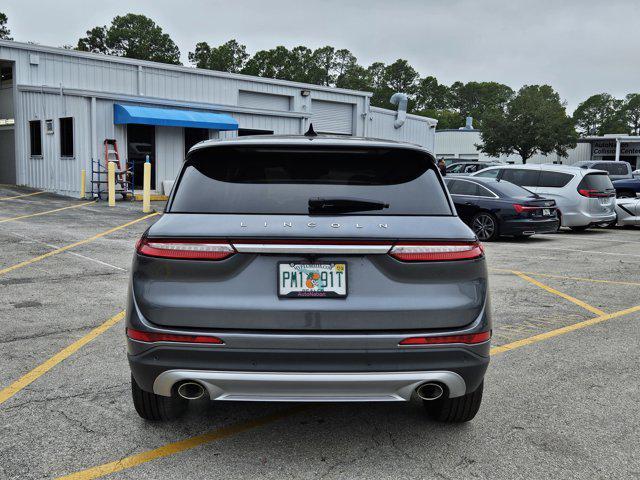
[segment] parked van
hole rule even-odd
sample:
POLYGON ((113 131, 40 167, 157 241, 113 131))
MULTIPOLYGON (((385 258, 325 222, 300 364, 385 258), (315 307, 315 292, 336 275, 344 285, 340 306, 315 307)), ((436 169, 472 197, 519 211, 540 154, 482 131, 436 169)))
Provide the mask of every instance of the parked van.
POLYGON ((561 226, 565 226, 577 231, 581 231, 591 226, 600 225, 607 225, 615 220, 615 189, 606 171, 569 166, 544 164, 532 165, 507 165, 487 168, 471 175, 488 178, 495 178, 516 184, 542 196, 556 200, 561 226))

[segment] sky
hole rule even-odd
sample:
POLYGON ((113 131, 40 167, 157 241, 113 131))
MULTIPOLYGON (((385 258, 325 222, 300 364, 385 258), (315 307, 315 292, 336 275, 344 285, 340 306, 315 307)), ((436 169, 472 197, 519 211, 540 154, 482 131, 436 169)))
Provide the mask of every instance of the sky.
POLYGON ((215 46, 235 37, 250 53, 280 45, 291 47, 303 45, 313 48, 326 45, 349 49, 364 66, 376 61, 390 63, 399 58, 407 59, 422 76, 434 75, 441 83, 450 84, 455 81, 498 81, 517 89, 526 84, 549 84, 557 90, 571 113, 579 103, 595 93, 606 92, 620 98, 631 92, 640 92, 640 0, 297 0, 179 0, 129 1, 63 0, 52 1, 18 0, 0 0, 0 10, 9 17, 8 25, 15 40, 54 46, 73 44, 89 29, 97 25, 108 25, 114 16, 132 12, 148 15, 167 32, 180 48, 183 63, 188 64, 187 55, 200 40, 215 46))

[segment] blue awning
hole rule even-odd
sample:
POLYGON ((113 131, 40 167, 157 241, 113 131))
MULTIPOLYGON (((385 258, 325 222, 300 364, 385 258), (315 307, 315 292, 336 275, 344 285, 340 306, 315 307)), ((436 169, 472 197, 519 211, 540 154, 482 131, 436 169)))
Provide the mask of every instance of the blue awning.
POLYGON ((190 110, 186 110, 128 105, 114 104, 114 124, 137 124, 180 127, 201 128, 216 130, 238 130, 238 122, 230 115, 190 110))

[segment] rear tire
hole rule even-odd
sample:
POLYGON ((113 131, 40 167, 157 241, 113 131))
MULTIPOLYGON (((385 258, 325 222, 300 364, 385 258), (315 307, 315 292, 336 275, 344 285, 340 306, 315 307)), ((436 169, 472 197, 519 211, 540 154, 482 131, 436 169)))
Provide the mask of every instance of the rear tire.
POLYGON ((569 227, 572 231, 579 232, 583 232, 587 230, 588 226, 572 226, 570 227, 569 227))
POLYGON ((470 226, 480 241, 492 241, 497 239, 499 235, 499 231, 498 222, 495 216, 487 212, 479 212, 472 218, 470 226))
POLYGON ((432 419, 439 422, 454 423, 462 423, 470 421, 476 416, 481 404, 483 392, 483 381, 475 391, 459 397, 451 398, 445 398, 444 396, 437 400, 429 401, 423 401, 424 407, 428 416, 432 419))
POLYGON ((151 421, 166 421, 175 419, 182 415, 187 407, 188 401, 178 397, 166 397, 142 390, 138 385, 132 375, 131 378, 132 396, 135 409, 141 418, 151 421))

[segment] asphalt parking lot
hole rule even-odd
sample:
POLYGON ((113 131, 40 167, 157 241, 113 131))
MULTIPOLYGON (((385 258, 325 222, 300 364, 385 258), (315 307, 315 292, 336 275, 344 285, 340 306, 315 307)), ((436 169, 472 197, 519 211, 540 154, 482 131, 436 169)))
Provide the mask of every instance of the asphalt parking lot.
POLYGON ((132 408, 122 320, 129 266, 135 240, 158 216, 141 214, 141 203, 123 203, 108 209, 106 202, 81 201, 14 187, 0 187, 0 479, 69 478, 287 478, 478 478, 482 479, 551 478, 640 478, 640 296, 640 229, 593 229, 581 234, 565 232, 522 240, 505 240, 485 245, 489 262, 495 327, 491 365, 487 375, 483 405, 475 420, 465 425, 443 425, 427 421, 419 404, 332 404, 306 405, 196 402, 180 421, 161 424, 144 423, 132 408))

